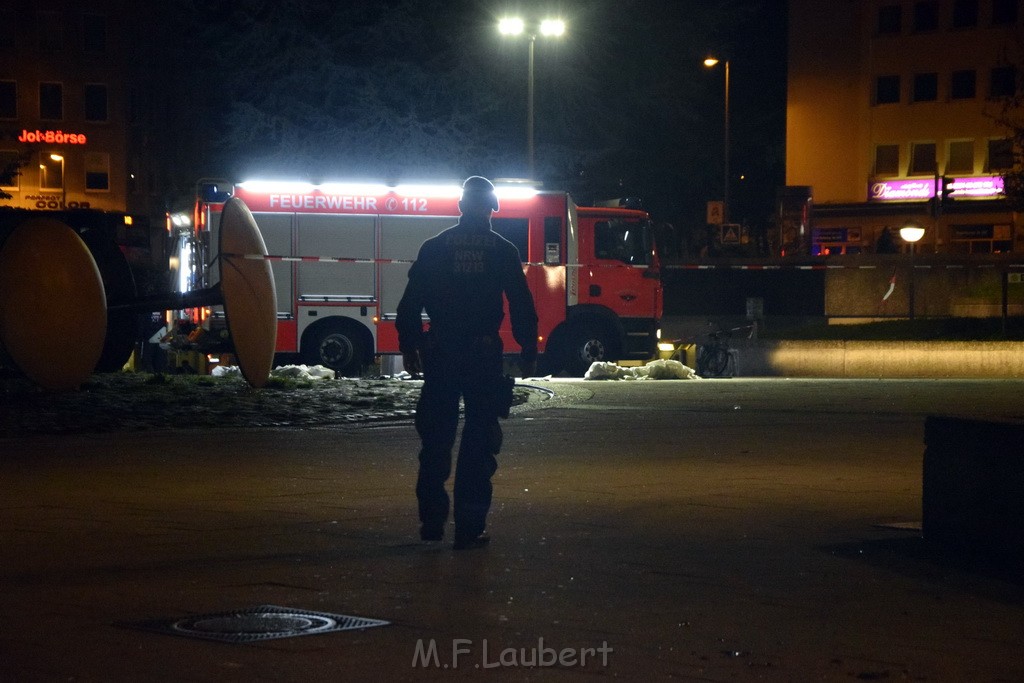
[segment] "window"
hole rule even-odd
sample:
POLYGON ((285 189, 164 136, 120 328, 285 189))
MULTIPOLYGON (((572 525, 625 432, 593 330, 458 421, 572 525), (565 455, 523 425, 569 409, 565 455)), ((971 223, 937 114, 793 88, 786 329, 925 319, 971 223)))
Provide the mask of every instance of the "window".
POLYGON ((40 50, 44 53, 49 53, 58 52, 62 49, 63 43, 63 34, 60 16, 57 12, 38 12, 36 26, 38 26, 40 41, 40 50))
POLYGON ((988 141, 988 158, 987 171, 1000 171, 1009 169, 1013 167, 1013 148, 1011 139, 1007 138, 1005 139, 994 139, 988 141))
POLYGON ((884 5, 879 8, 878 13, 878 34, 900 34, 902 30, 902 5, 884 5))
POLYGON ((879 76, 876 81, 875 100, 875 104, 888 104, 900 102, 900 89, 901 91, 900 79, 899 75, 879 76))
POLYGON ((946 165, 946 174, 973 174, 974 170, 974 144, 973 140, 959 140, 957 141, 950 141, 946 165))
POLYGON ((991 98, 1012 97, 1016 92, 1016 83, 1017 75, 1015 66, 1002 66, 991 69, 990 76, 990 87, 989 94, 991 98))
POLYGON ((912 144, 911 164, 908 175, 934 175, 936 171, 936 148, 935 143, 916 143, 912 144))
POLYGON ((101 15, 84 14, 83 17, 83 48, 86 53, 95 54, 104 54, 106 50, 107 36, 106 17, 101 15))
POLYGON ((528 219, 496 218, 492 218, 492 229, 497 233, 514 244, 518 250, 521 262, 525 263, 527 259, 528 237, 528 219))
POLYGON ((899 173, 899 146, 895 144, 883 144, 876 146, 875 153, 875 166, 874 173, 878 176, 897 176, 899 173))
POLYGON ((23 160, 17 151, 9 150, 0 150, 0 188, 7 190, 18 190, 20 186, 20 169, 23 160))
POLYGON ((955 0, 953 5, 952 24, 953 28, 968 28, 978 26, 978 19, 979 7, 978 0, 955 0))
POLYGON ((39 87, 39 102, 40 118, 47 120, 59 120, 63 119, 63 100, 62 85, 58 83, 41 83, 39 87))
POLYGON ((992 25, 1005 25, 1018 23, 1018 0, 993 0, 992 5, 992 25))
POLYGON ((108 120, 108 105, 107 86, 102 84, 86 84, 84 90, 85 120, 92 122, 103 122, 108 120))
POLYGON ((913 80, 913 102, 932 102, 937 100, 938 96, 938 73, 924 73, 922 74, 915 74, 913 80))
POLYGON ((64 157, 54 152, 47 152, 40 152, 39 159, 39 165, 40 179, 39 186, 41 190, 62 190, 64 187, 64 157))
POLYGON ((914 6, 914 32, 925 32, 937 30, 939 25, 939 2, 935 0, 916 2, 914 6))
POLYGON ((15 81, 0 81, 0 119, 14 119, 18 118, 17 105, 17 85, 15 81))
POLYGON ((976 95, 976 72, 973 70, 959 70, 952 73, 950 84, 950 98, 954 100, 967 99, 973 99, 976 95))
POLYGON ((651 246, 648 223, 633 221, 616 220, 596 222, 594 226, 595 258, 616 260, 633 265, 647 265, 651 246))
POLYGON ((93 152, 85 154, 85 187, 87 191, 105 191, 109 190, 109 155, 105 153, 100 153, 93 152))

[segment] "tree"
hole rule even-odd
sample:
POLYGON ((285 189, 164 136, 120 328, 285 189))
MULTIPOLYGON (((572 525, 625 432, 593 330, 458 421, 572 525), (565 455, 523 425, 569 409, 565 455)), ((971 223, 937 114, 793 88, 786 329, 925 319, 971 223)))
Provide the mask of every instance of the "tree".
MULTIPOLYGON (((15 185, 15 179, 21 174, 20 170, 29 162, 30 154, 26 152, 13 157, 9 157, 7 162, 2 166, 0 166, 0 187, 15 185)), ((8 200, 14 197, 0 188, 0 200, 8 200)))
POLYGON ((1013 164, 1003 172, 1004 192, 1007 202, 1014 212, 1024 212, 1024 37, 1018 39, 1015 57, 1008 60, 1014 68, 1015 88, 1013 93, 1000 99, 997 112, 993 116, 994 120, 1008 131, 1013 164))

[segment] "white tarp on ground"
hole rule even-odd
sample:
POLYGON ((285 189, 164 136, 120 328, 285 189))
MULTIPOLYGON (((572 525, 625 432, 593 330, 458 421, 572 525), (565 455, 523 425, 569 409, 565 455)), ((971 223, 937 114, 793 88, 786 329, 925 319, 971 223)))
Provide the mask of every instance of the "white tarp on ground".
MULTIPOLYGON (((313 380, 318 379, 335 379, 335 371, 321 365, 312 366, 300 365, 287 365, 274 368, 271 372, 271 377, 287 377, 297 379, 313 380)), ((216 366, 211 374, 216 377, 241 376, 239 366, 216 366)))
POLYGON ((607 362, 594 362, 584 376, 584 380, 649 380, 672 379, 701 379, 693 369, 675 360, 655 360, 643 366, 635 367, 623 367, 607 362))

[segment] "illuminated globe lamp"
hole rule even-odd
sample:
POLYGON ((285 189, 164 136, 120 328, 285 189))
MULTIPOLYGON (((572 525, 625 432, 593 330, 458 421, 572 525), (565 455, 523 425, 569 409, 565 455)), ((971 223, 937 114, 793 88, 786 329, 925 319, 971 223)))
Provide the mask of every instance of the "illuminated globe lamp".
POLYGON ((925 233, 925 229, 915 225, 908 225, 900 228, 900 235, 903 240, 911 244, 911 252, 913 253, 914 244, 922 239, 925 233))

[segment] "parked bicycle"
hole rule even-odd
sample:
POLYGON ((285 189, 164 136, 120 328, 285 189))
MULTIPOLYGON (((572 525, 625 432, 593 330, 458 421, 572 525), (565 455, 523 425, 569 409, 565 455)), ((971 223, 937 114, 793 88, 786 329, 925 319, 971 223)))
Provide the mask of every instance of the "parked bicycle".
POLYGON ((736 373, 736 366, 735 355, 730 347, 730 339, 734 333, 743 330, 751 330, 746 338, 754 338, 756 334, 756 322, 750 325, 726 329, 709 322, 709 326, 714 327, 708 334, 707 342, 698 346, 696 360, 697 374, 703 377, 733 377, 736 373))

